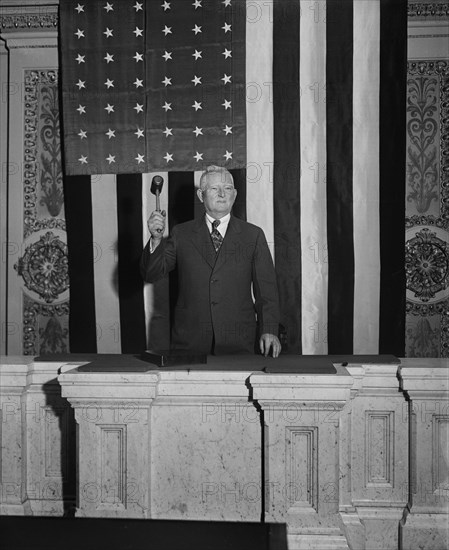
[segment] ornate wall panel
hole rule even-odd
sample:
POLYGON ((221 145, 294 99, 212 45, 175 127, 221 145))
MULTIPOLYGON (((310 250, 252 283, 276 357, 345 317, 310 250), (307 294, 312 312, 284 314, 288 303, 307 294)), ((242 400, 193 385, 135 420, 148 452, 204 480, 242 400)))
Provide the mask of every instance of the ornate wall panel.
POLYGON ((407 305, 406 354, 410 357, 447 357, 449 349, 449 325, 448 321, 449 299, 448 277, 449 269, 448 225, 449 221, 449 104, 448 100, 449 84, 449 62, 440 60, 410 60, 408 64, 407 93, 407 162, 406 195, 406 251, 407 305))
POLYGON ((63 182, 62 177, 58 88, 58 74, 56 70, 24 70, 24 147, 23 170, 23 240, 22 253, 13 267, 23 280, 23 354, 34 354, 67 352, 69 348, 68 337, 69 289, 67 248, 65 230, 63 182))

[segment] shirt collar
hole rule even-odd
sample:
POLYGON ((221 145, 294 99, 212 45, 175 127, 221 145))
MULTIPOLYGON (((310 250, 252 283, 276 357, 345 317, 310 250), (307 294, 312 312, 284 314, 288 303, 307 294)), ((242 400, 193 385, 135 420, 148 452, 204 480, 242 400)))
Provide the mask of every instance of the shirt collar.
MULTIPOLYGON (((231 215, 229 212, 228 214, 221 218, 220 219, 220 224, 223 225, 227 224, 229 222, 231 215)), ((206 218, 208 222, 209 222, 211 226, 213 222, 216 218, 211 217, 207 212, 206 214, 206 218)))

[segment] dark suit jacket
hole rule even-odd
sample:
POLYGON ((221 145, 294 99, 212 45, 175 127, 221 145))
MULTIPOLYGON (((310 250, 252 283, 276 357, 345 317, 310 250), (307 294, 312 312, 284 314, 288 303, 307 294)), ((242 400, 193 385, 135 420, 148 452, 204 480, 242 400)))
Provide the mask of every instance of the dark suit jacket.
POLYGON ((254 352, 257 339, 263 333, 278 334, 279 318, 278 294, 275 271, 269 249, 262 229, 252 224, 243 221, 231 215, 227 231, 218 255, 214 250, 209 231, 204 217, 175 226, 169 238, 163 239, 154 252, 150 254, 149 243, 144 249, 141 260, 142 275, 145 281, 154 282, 165 276, 178 265, 179 290, 172 332, 171 348, 200 353, 210 353, 214 339, 214 353, 231 353, 254 352), (253 288, 255 303, 253 302, 251 288, 253 288))

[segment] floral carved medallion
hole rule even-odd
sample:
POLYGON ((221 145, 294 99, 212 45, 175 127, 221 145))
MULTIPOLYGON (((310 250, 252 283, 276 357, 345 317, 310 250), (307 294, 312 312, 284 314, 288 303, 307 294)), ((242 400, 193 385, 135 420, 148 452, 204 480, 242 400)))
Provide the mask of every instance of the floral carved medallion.
POLYGON ((437 236, 436 232, 432 231, 428 228, 424 228, 415 232, 414 236, 408 239, 406 243, 406 271, 408 298, 414 301, 427 303, 441 300, 444 296, 448 287, 449 261, 448 254, 448 246, 445 240, 437 236))
POLYGON ((68 268, 67 245, 56 235, 49 230, 37 240, 26 247, 25 252, 14 267, 23 278, 26 288, 35 293, 46 303, 51 303, 60 299, 62 294, 68 290, 69 286, 68 268))

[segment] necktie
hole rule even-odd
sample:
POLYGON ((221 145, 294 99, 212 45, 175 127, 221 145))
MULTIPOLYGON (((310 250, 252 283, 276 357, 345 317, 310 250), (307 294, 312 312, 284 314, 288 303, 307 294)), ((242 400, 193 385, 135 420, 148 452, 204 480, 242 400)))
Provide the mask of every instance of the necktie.
POLYGON ((223 239, 222 235, 221 234, 217 229, 220 224, 220 220, 214 220, 212 225, 213 229, 211 233, 211 238, 216 252, 218 252, 222 243, 223 239))

